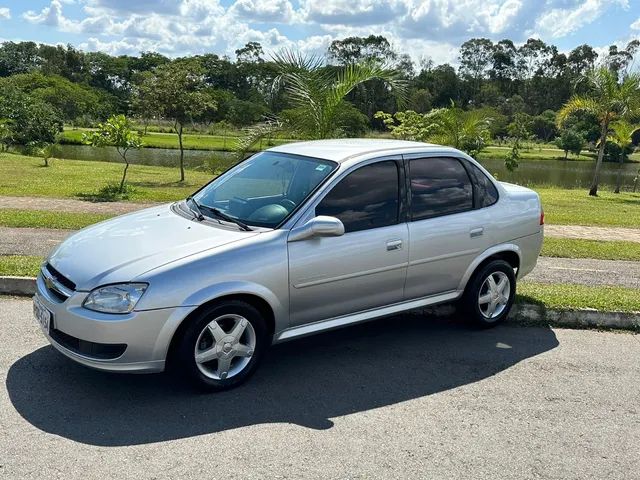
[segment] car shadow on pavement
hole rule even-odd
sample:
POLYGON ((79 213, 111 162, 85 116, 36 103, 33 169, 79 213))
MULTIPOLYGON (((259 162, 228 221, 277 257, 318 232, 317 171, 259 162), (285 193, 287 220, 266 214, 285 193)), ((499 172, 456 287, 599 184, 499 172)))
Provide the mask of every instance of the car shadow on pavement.
POLYGON ((559 344, 552 329, 501 326, 491 330, 473 329, 454 319, 437 320, 413 314, 407 314, 275 346, 270 351, 260 369, 243 387, 217 394, 198 394, 177 386, 165 375, 127 375, 98 372, 75 364, 49 346, 41 348, 15 362, 9 369, 6 384, 11 402, 22 417, 38 429, 86 444, 105 446, 135 445, 189 437, 252 425, 278 422, 293 423, 316 429, 332 428, 331 418, 381 407, 436 393, 485 379, 524 360, 555 348, 559 344))

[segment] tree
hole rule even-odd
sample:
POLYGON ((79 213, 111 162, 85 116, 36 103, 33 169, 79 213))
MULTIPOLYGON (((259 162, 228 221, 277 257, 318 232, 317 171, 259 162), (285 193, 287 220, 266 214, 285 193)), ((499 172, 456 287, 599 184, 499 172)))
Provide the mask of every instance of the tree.
POLYGON ((632 124, 625 120, 619 120, 611 124, 611 131, 608 137, 608 141, 613 143, 619 147, 619 166, 616 179, 616 185, 614 193, 619 193, 621 186, 621 176, 622 168, 628 154, 633 148, 633 134, 640 129, 640 126, 632 124))
POLYGON ((10 122, 12 144, 26 145, 32 142, 46 142, 53 143, 63 127, 63 120, 61 112, 43 100, 29 96, 25 93, 13 87, 3 89, 3 94, 0 98, 0 118, 10 122))
POLYGON ((140 134, 133 129, 129 120, 123 115, 113 115, 104 123, 99 124, 97 130, 88 134, 83 134, 83 140, 91 145, 99 147, 108 146, 114 146, 126 165, 125 166, 119 187, 118 192, 123 194, 128 169, 130 164, 127 155, 130 150, 142 148, 142 143, 140 134))
MULTIPOLYGON (((322 139, 345 135, 345 129, 341 121, 348 107, 345 97, 357 86, 373 79, 379 79, 385 82, 388 88, 403 102, 406 95, 406 81, 401 78, 397 71, 384 68, 379 62, 373 60, 347 65, 334 74, 332 69, 327 69, 319 57, 305 57, 288 50, 275 56, 280 74, 275 83, 283 85, 288 99, 293 108, 304 109, 307 115, 298 118, 296 124, 283 123, 281 119, 276 119, 267 125, 280 129, 285 128, 303 138, 314 139, 322 139)), ((239 152, 244 152, 262 138, 273 133, 266 125, 262 125, 249 131, 239 144, 239 152)))
POLYGON ((0 119, 0 152, 7 150, 8 146, 13 143, 13 135, 12 122, 7 119, 0 119))
POLYGON ((54 156, 57 143, 41 142, 33 142, 27 145, 27 151, 29 155, 39 157, 43 159, 45 167, 49 167, 49 160, 54 156))
POLYGON ((613 121, 621 119, 626 119, 640 110, 640 76, 636 73, 625 76, 622 82, 618 82, 617 76, 605 67, 601 67, 588 74, 585 80, 589 88, 588 92, 583 95, 573 95, 558 113, 558 124, 560 128, 571 115, 577 112, 589 112, 597 117, 600 128, 600 136, 598 154, 592 183, 588 194, 596 197, 599 184, 599 177, 610 126, 613 121))
POLYGON ((505 158, 505 165, 508 170, 512 171, 519 167, 521 143, 530 136, 530 127, 531 119, 529 115, 520 112, 514 115, 514 119, 508 126, 507 130, 512 142, 512 148, 505 158))
POLYGON ((204 81, 204 71, 200 63, 192 60, 177 60, 170 63, 161 65, 154 70, 153 74, 145 77, 138 89, 139 102, 137 108, 148 109, 173 122, 173 127, 178 137, 180 153, 180 181, 184 181, 185 177, 184 168, 184 153, 183 136, 184 128, 187 123, 203 119, 205 115, 216 110, 218 105, 204 81))
POLYGON ((460 63, 460 72, 473 81, 474 87, 474 93, 478 93, 483 78, 485 77, 493 63, 494 55, 494 46, 491 40, 484 38, 473 38, 463 43, 460 49, 460 53, 459 57, 460 63))
POLYGON ((393 50, 388 40, 383 36, 370 35, 367 37, 348 37, 342 40, 334 40, 330 45, 327 52, 330 61, 337 63, 339 65, 345 65, 370 61, 377 61, 381 63, 389 64, 393 62, 397 59, 397 55, 393 50))
POLYGON ((579 132, 569 128, 562 131, 560 136, 556 138, 555 143, 557 147, 565 152, 565 161, 568 157, 568 153, 570 152, 579 157, 581 151, 584 149, 586 143, 584 138, 579 132))
POLYGON ((398 112, 394 115, 382 112, 377 112, 376 117, 382 120, 391 131, 394 136, 405 139, 421 141, 432 141, 439 144, 448 145, 467 152, 470 156, 476 156, 483 149, 490 138, 490 125, 493 119, 488 116, 484 110, 475 110, 465 111, 452 104, 450 108, 444 109, 436 109, 426 114, 420 114, 413 111, 398 112))
POLYGON ((530 128, 531 132, 538 138, 546 142, 553 138, 557 133, 556 120, 556 113, 551 110, 546 110, 539 115, 533 117, 531 121, 530 128))

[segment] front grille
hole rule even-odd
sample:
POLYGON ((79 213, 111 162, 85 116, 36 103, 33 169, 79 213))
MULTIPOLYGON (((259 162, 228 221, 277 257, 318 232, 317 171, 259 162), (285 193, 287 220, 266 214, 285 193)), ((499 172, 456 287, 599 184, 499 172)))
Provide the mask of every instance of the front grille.
POLYGON ((47 263, 46 266, 47 271, 63 286, 70 290, 75 291, 76 287, 76 284, 63 275, 49 263, 47 263))
POLYGON ((62 274, 50 264, 48 262, 42 270, 42 277, 47 290, 58 302, 62 303, 74 293, 76 286, 76 284, 62 274))
POLYGON ((50 332, 50 335, 53 340, 67 349, 75 353, 88 357, 100 360, 108 360, 115 359, 121 356, 127 348, 127 344, 105 344, 92 342, 80 339, 53 328, 50 332))

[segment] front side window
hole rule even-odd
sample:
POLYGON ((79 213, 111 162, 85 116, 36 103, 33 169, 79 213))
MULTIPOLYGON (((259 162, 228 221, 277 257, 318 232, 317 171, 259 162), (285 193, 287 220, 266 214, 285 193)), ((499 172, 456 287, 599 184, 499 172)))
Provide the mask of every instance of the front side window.
POLYGON ((287 218, 338 166, 335 162, 307 157, 267 151, 259 153, 225 173, 209 184, 194 196, 195 200, 204 207, 216 208, 227 215, 250 225, 274 228, 287 218))
POLYGON ((452 158, 422 158, 409 161, 411 193, 411 220, 418 220, 467 211, 473 209, 473 193, 471 181, 465 169, 459 160, 452 158))
POLYGON ((397 164, 393 161, 384 161, 361 167, 343 178, 324 198, 317 206, 315 211, 316 215, 324 215, 336 217, 342 221, 345 227, 345 232, 350 232, 382 227, 398 223, 399 201, 399 176, 397 164))

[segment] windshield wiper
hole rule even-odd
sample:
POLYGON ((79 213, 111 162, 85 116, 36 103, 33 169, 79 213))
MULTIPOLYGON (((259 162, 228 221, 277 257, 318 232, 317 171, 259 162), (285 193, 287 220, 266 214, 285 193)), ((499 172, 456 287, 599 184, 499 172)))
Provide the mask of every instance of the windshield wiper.
POLYGON ((190 196, 186 198, 187 204, 187 205, 195 217, 195 219, 201 222, 205 219, 205 217, 202 212, 200 207, 201 207, 198 203, 193 197, 194 196, 190 196))
POLYGON ((224 213, 220 210, 216 208, 204 205, 200 205, 199 207, 208 211, 212 213, 221 219, 230 222, 234 223, 239 226, 242 230, 247 231, 252 231, 253 229, 249 226, 241 221, 224 213))

